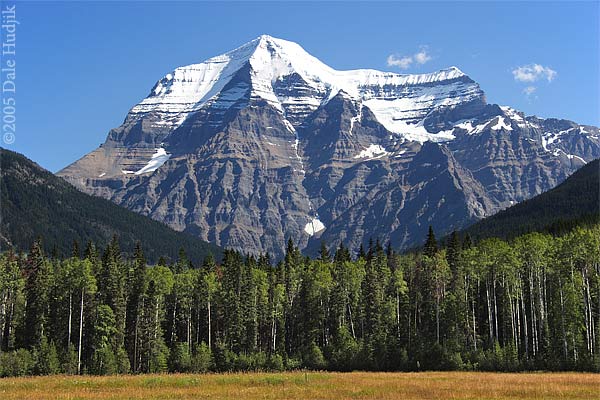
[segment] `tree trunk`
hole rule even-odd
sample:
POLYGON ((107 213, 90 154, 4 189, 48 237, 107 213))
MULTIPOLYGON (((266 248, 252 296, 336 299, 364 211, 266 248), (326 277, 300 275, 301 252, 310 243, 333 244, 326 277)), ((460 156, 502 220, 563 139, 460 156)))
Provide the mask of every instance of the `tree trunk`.
POLYGON ((568 349, 566 333, 565 324, 565 312, 564 305, 563 290, 562 283, 560 277, 559 278, 559 288, 561 308, 561 326, 563 342, 563 349, 565 360, 566 361, 568 357, 568 349))
POLYGON ((523 325, 524 337, 525 351, 526 359, 530 358, 529 357, 529 343, 528 330, 528 326, 527 315, 525 306, 523 296, 521 296, 521 304, 523 316, 523 325))
POLYGON ((496 277, 494 272, 493 287, 492 286, 493 299, 493 304, 494 310, 493 309, 494 330, 494 337, 497 341, 499 337, 498 326, 498 310, 497 306, 496 285, 496 277))
POLYGON ((212 336, 211 317, 211 302, 209 298, 207 306, 208 310, 208 345, 209 349, 212 349, 212 336))
POLYGON ((489 336, 490 342, 490 346, 494 345, 493 324, 492 314, 491 303, 490 297, 489 282, 486 281, 486 298, 487 304, 488 320, 489 336))
POLYGON ((81 364, 82 344, 82 337, 83 325, 84 303, 84 293, 85 291, 82 287, 81 294, 80 312, 79 331, 78 356, 78 374, 81 374, 81 364))
POLYGON ((69 295, 69 306, 68 325, 68 331, 67 344, 67 348, 68 350, 70 346, 72 327, 72 293, 70 290, 69 295))

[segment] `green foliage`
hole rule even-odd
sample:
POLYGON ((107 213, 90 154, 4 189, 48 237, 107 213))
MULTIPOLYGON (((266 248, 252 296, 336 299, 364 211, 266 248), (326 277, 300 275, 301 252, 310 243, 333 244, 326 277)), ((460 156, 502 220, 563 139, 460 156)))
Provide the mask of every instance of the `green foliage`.
POLYGON ((351 371, 357 368, 359 364, 359 360, 355 359, 359 351, 359 346, 345 326, 341 326, 338 330, 334 338, 333 343, 329 349, 328 360, 329 358, 330 367, 335 370, 344 371, 351 371))
POLYGON ((78 360, 78 355, 75 348, 71 343, 62 355, 61 360, 61 369, 65 374, 72 375, 77 374, 78 360))
POLYGON ((201 373, 208 372, 213 366, 212 354, 210 348, 203 341, 198 347, 197 345, 192 357, 191 364, 191 372, 201 373))
POLYGON ((48 343, 47 339, 43 337, 39 347, 34 351, 35 365, 35 373, 39 375, 47 375, 56 374, 60 372, 60 364, 58 354, 54 343, 48 343))
POLYGON ((149 356, 148 365, 147 371, 151 373, 162 373, 167 371, 168 367, 169 349, 162 340, 151 347, 149 356))
POLYGON ((126 374, 130 372, 130 363, 125 350, 122 346, 117 349, 117 350, 115 354, 116 368, 117 373, 120 374, 126 374))
POLYGON ((267 360, 266 365, 266 369, 270 370, 271 371, 283 371, 285 368, 284 361, 282 356, 278 354, 275 354, 270 356, 267 360))
POLYGON ((90 368, 90 373, 98 375, 112 375, 118 373, 118 368, 117 363, 113 349, 108 345, 104 345, 94 351, 93 357, 90 368))
POLYGON ((174 372, 188 372, 192 371, 192 358, 191 351, 187 343, 176 343, 172 349, 169 359, 169 371, 174 372))
POLYGON ((27 256, 7 252, 0 255, 0 376, 65 373, 121 374, 125 373, 290 370, 299 368, 342 371, 363 370, 471 370, 516 371, 540 369, 599 371, 600 334, 600 226, 578 228, 559 237, 538 233, 525 234, 509 242, 493 238, 463 246, 454 234, 444 250, 431 245, 429 254, 415 253, 401 255, 372 242, 361 258, 354 260, 342 245, 333 258, 323 252, 317 260, 303 257, 291 241, 285 259, 274 267, 268 256, 252 257, 229 250, 219 265, 209 258, 199 269, 191 268, 183 252, 178 265, 147 265, 139 245, 132 260, 123 255, 115 238, 99 258, 92 243, 86 246, 85 258, 46 259, 38 241, 27 256))
POLYGON ((0 376, 5 377, 9 377, 24 376, 32 374, 35 372, 35 361, 31 352, 22 348, 15 351, 6 352, 0 353, 0 376))
POLYGON ((312 341, 304 350, 302 353, 302 363, 305 368, 317 370, 321 370, 326 369, 327 363, 320 348, 312 341))

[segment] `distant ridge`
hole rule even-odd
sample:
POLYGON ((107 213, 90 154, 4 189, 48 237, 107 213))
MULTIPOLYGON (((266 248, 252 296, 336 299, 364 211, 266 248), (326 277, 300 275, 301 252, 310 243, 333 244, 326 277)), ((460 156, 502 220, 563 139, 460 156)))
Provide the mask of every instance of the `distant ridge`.
POLYGON ((114 235, 118 236, 121 248, 125 252, 132 252, 136 241, 140 241, 148 261, 156 262, 161 255, 175 260, 180 248, 184 248, 189 259, 198 264, 210 253, 219 258, 221 254, 221 249, 184 233, 174 231, 163 224, 120 207, 109 201, 82 193, 62 179, 54 175, 20 154, 0 148, 0 250, 6 250, 8 246, 12 246, 17 250, 27 251, 32 243, 38 236, 42 237, 45 250, 50 252, 56 249, 61 255, 70 255, 73 241, 77 240, 82 251, 88 241, 92 241, 102 249, 114 235))
POLYGON ((579 225, 587 225, 600 222, 600 159, 596 159, 583 166, 562 183, 553 189, 515 205, 480 221, 464 230, 474 238, 479 239, 490 237, 508 238, 535 231, 543 231, 553 233, 562 233, 579 225))

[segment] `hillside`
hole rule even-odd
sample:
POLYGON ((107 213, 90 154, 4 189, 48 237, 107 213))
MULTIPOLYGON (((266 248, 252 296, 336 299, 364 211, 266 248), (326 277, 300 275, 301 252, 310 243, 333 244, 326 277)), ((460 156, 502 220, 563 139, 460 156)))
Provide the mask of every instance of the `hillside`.
POLYGON ((546 231, 552 233, 560 233, 565 232, 577 225, 595 223, 600 222, 600 159, 595 159, 581 168, 554 189, 517 204, 498 213, 482 220, 463 231, 478 239, 489 237, 500 237, 504 238, 513 237, 532 231, 546 231))
POLYGON ((127 253, 131 252, 136 242, 141 240, 147 259, 152 262, 162 255, 175 259, 180 248, 184 248, 189 258, 196 263, 201 262, 210 252, 219 258, 221 251, 219 247, 209 244, 187 234, 174 231, 163 224, 120 207, 109 201, 82 193, 67 182, 44 169, 22 155, 5 149, 0 149, 0 207, 1 211, 0 236, 0 246, 4 251, 9 244, 20 250, 27 250, 35 238, 41 235, 46 251, 52 251, 55 247, 60 254, 70 254, 73 240, 77 240, 82 247, 90 240, 100 247, 105 246, 113 235, 117 234, 123 251, 127 253))

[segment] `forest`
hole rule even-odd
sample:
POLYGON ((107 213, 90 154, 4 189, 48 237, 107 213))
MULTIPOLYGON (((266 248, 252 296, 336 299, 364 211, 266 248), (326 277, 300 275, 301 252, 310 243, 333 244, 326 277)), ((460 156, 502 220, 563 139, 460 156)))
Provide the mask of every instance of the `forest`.
POLYGON ((221 263, 208 256, 201 265, 193 265, 182 250, 173 264, 161 259, 154 265, 148 265, 139 243, 132 257, 123 256, 116 236, 103 250, 90 243, 82 247, 74 241, 72 255, 67 258, 44 254, 41 238, 33 243, 27 255, 8 250, 0 255, 0 376, 67 374, 114 374, 168 372, 319 370, 350 371, 484 370, 489 371, 558 370, 600 371, 600 225, 575 229, 558 237, 534 232, 506 241, 493 238, 474 243, 454 233, 440 244, 430 228, 425 246, 419 251, 402 254, 376 241, 354 252, 342 245, 331 254, 324 244, 316 259, 305 258, 290 240, 283 260, 274 264, 268 255, 256 257, 225 249, 221 263))

